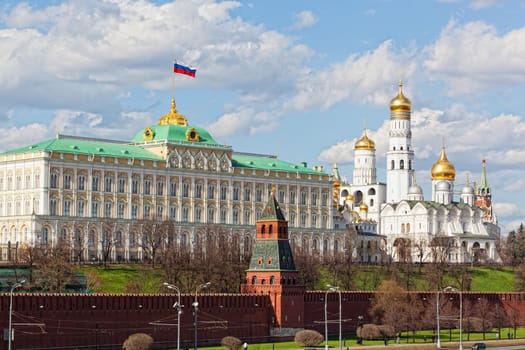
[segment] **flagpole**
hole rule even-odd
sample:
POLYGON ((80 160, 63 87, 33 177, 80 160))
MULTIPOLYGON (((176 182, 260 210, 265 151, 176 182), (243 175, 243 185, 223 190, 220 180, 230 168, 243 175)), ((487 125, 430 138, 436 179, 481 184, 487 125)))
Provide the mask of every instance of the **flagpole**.
MULTIPOLYGON (((174 84, 175 86, 174 81, 174 75, 172 72, 171 76, 172 88, 172 100, 174 100, 174 89, 175 88, 174 84)), ((176 64, 176 60, 174 58, 173 65, 176 64)))
POLYGON ((174 100, 174 74, 171 74, 172 90, 172 100, 174 100))

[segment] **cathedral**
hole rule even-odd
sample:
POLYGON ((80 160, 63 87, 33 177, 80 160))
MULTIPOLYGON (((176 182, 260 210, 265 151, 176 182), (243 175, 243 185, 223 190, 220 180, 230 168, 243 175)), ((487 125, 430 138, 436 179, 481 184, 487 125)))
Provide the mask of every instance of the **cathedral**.
POLYGON ((468 178, 466 185, 458 192, 454 187, 456 172, 454 165, 448 160, 444 145, 437 160, 430 171, 432 192, 430 200, 425 200, 422 188, 416 183, 414 164, 415 153, 412 144, 411 117, 411 101, 403 94, 401 82, 398 93, 390 102, 390 125, 388 150, 386 154, 387 184, 376 181, 376 152, 375 143, 370 139, 365 131, 354 147, 354 166, 352 184, 342 180, 336 165, 332 171, 335 182, 339 184, 338 202, 340 211, 347 222, 362 225, 366 223, 374 226, 378 241, 388 256, 395 261, 471 263, 500 261, 496 249, 496 243, 499 239, 500 231, 492 210, 491 191, 487 181, 485 160, 482 161, 482 173, 479 185, 470 185, 468 178))

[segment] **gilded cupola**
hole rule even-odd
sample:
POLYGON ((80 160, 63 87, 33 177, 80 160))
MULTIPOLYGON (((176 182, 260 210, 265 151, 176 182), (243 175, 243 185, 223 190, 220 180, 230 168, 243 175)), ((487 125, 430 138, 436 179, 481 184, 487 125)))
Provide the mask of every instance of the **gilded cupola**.
POLYGON ((368 138, 365 128, 363 135, 360 139, 356 141, 354 148, 354 150, 371 150, 375 151, 376 150, 374 141, 368 138))
POLYGON ((159 121, 158 125, 167 125, 171 124, 176 125, 187 126, 188 124, 186 117, 178 113, 176 109, 176 104, 174 99, 172 99, 170 112, 169 112, 160 118, 159 121))
POLYGON ((443 145, 441 152, 440 157, 432 167, 431 171, 431 175, 433 180, 454 180, 456 175, 455 168, 451 162, 447 159, 445 151, 445 147, 443 145))
POLYGON ((391 112, 395 113, 396 112, 410 112, 411 110, 411 101, 406 97, 404 95, 402 90, 403 84, 401 81, 399 84, 399 88, 397 96, 391 100, 390 104, 390 108, 391 112))

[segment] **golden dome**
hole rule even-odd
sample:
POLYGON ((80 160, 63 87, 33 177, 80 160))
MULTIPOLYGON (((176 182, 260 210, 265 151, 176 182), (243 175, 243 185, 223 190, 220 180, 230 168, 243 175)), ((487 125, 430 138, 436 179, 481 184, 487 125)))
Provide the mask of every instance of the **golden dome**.
POLYGON ((354 148, 354 150, 374 150, 375 152, 375 142, 368 138, 368 137, 366 133, 366 129, 365 128, 363 135, 360 139, 356 141, 354 148))
POLYGON ((390 108, 391 112, 410 112, 411 110, 411 101, 403 95, 402 88, 403 85, 401 81, 399 84, 399 90, 397 96, 391 100, 390 104, 390 108))
POLYGON ((176 109, 176 104, 174 99, 172 99, 170 112, 165 115, 159 119, 159 121, 158 125, 165 125, 172 124, 176 125, 187 126, 188 124, 186 117, 178 113, 176 109))
POLYGON ((349 195, 346 196, 346 200, 349 201, 353 201, 354 200, 354 196, 349 194, 349 195))
POLYGON ((452 163, 450 163, 446 156, 445 152, 445 148, 443 145, 440 156, 437 162, 433 166, 431 170, 431 175, 433 180, 454 180, 456 172, 455 173, 455 168, 452 163))
POLYGON ((368 205, 363 202, 359 207, 360 209, 360 211, 368 211, 368 205))

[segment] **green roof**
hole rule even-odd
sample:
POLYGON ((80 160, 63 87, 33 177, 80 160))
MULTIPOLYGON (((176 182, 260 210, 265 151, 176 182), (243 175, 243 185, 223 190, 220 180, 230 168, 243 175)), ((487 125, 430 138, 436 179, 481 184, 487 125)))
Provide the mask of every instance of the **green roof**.
POLYGON ((271 240, 257 240, 253 252, 248 271, 297 271, 295 265, 291 248, 288 239, 273 239, 271 240), (262 257, 262 261, 258 260, 262 257))
POLYGON ((274 192, 272 192, 266 206, 262 212, 260 217, 257 221, 276 221, 274 220, 281 221, 286 221, 278 202, 277 201, 273 193, 274 192))
POLYGON ((66 153, 112 157, 121 157, 138 159, 157 160, 163 160, 163 158, 141 147, 132 145, 122 142, 113 142, 105 140, 72 137, 60 135, 57 138, 16 149, 4 152, 3 155, 18 154, 38 151, 47 152, 53 152, 66 153))
POLYGON ((179 142, 202 145, 204 144, 211 145, 218 145, 209 132, 204 129, 199 127, 186 125, 186 126, 171 124, 165 125, 151 125, 139 131, 132 140, 132 142, 140 143, 145 142, 144 137, 145 132, 148 128, 153 131, 153 137, 149 141, 163 141, 181 143, 179 142), (194 130, 198 135, 198 141, 188 141, 187 134, 190 130, 194 130))
POLYGON ((307 167, 305 163, 298 165, 278 159, 274 156, 261 155, 244 153, 236 153, 234 152, 232 156, 232 163, 233 167, 241 168, 258 169, 277 171, 294 172, 312 174, 325 174, 322 172, 313 170, 307 167))

